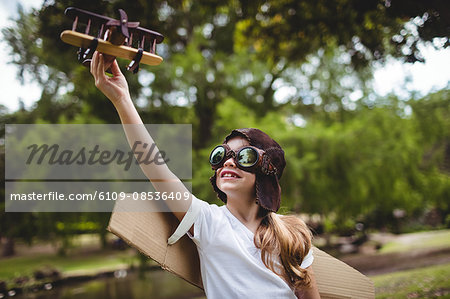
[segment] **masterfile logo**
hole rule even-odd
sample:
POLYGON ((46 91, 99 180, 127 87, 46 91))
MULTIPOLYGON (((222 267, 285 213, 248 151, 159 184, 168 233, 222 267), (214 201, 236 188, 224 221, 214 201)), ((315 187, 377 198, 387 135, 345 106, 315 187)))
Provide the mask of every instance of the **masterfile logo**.
POLYGON ((192 125, 116 125, 112 124, 100 125, 52 125, 48 124, 18 125, 6 124, 5 129, 5 211, 10 212, 96 212, 100 211, 111 212, 116 201, 152 201, 159 204, 149 205, 149 211, 167 211, 164 202, 171 200, 180 202, 186 200, 190 194, 192 173, 192 125), (177 180, 167 180, 167 167, 177 180), (157 184, 159 192, 155 189, 152 183, 157 184))
POLYGON ((130 151, 126 152, 117 149, 113 152, 109 150, 100 150, 100 145, 95 145, 93 149, 87 149, 83 147, 78 150, 68 149, 61 149, 58 144, 49 145, 47 144, 32 144, 26 148, 30 150, 30 154, 26 162, 27 165, 34 163, 38 165, 44 164, 52 165, 56 164, 63 165, 71 165, 75 163, 79 165, 107 165, 111 163, 117 163, 117 165, 124 165, 124 170, 128 171, 133 161, 137 164, 149 164, 153 163, 157 165, 162 165, 170 161, 165 155, 165 151, 159 151, 154 143, 150 146, 146 143, 139 141, 135 141, 130 151), (145 151, 136 149, 141 145, 145 151))

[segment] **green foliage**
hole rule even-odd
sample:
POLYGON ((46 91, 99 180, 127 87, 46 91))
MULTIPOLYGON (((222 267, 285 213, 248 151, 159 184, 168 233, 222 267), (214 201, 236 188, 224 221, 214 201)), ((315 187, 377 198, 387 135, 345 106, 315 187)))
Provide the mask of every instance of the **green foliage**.
POLYGON ((415 129, 419 136, 423 152, 422 160, 420 165, 422 172, 427 178, 424 184, 424 194, 427 194, 427 202, 430 202, 440 210, 444 212, 444 220, 450 211, 450 183, 449 179, 450 171, 450 114, 448 108, 450 104, 450 90, 445 90, 430 95, 419 101, 411 101, 411 106, 414 112, 415 129))
POLYGON ((246 47, 250 46, 265 59, 277 61, 281 58, 285 58, 291 61, 303 60, 305 56, 319 48, 326 48, 333 43, 345 47, 345 51, 350 54, 353 65, 358 68, 366 65, 369 61, 382 59, 388 54, 403 57, 412 62, 423 60, 416 44, 421 40, 430 41, 437 36, 444 37, 448 47, 448 31, 443 30, 448 24, 448 10, 443 0, 430 3, 425 3, 419 0, 415 1, 388 1, 370 0, 361 2, 357 0, 337 1, 252 1, 241 5, 242 20, 237 24, 237 46, 246 47), (405 20, 413 19, 417 28, 411 29, 403 28, 405 20))

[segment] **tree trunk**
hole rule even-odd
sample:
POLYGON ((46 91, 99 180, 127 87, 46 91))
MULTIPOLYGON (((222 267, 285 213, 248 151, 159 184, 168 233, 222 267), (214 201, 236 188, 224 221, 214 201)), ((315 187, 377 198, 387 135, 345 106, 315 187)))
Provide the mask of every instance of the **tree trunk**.
POLYGON ((106 230, 105 230, 99 233, 99 235, 101 244, 101 248, 104 249, 106 249, 108 245, 107 238, 106 230))
POLYGON ((6 241, 3 247, 2 254, 2 256, 6 257, 7 256, 13 256, 15 253, 15 246, 14 239, 10 237, 6 237, 5 239, 6 241))

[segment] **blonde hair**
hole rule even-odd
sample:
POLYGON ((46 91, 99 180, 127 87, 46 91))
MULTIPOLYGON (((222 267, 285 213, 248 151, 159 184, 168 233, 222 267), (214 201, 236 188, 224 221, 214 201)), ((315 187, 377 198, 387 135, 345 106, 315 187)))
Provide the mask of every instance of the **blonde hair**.
POLYGON ((311 247, 312 234, 308 227, 302 220, 295 216, 280 216, 275 213, 268 211, 262 220, 255 234, 254 241, 256 247, 261 249, 261 258, 266 267, 281 277, 289 284, 296 289, 309 286, 311 280, 306 270, 300 267, 301 263, 311 247), (279 258, 280 263, 276 262, 275 258, 279 258))

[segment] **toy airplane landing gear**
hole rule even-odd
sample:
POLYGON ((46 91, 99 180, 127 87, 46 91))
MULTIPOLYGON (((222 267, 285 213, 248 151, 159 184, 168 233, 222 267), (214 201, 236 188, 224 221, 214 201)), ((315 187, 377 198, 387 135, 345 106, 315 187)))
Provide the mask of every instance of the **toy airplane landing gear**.
POLYGON ((126 69, 136 74, 140 63, 151 65, 158 65, 163 61, 162 57, 156 55, 156 44, 161 43, 165 37, 157 32, 145 28, 139 27, 139 22, 128 22, 128 17, 124 10, 119 9, 120 20, 118 20, 76 8, 70 7, 64 12, 68 16, 74 18, 72 30, 66 30, 61 33, 61 38, 64 42, 74 46, 80 47, 78 54, 78 60, 88 66, 90 63, 90 58, 96 50, 109 56, 104 58, 112 60, 116 57, 132 60, 126 69), (97 32, 96 36, 91 35, 92 27, 96 27, 97 32), (84 33, 77 32, 77 27, 84 27, 84 33), (77 26, 81 23, 87 24, 84 26, 77 26))

